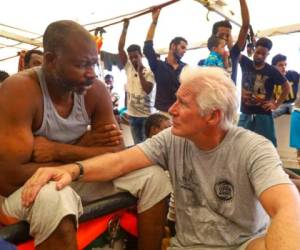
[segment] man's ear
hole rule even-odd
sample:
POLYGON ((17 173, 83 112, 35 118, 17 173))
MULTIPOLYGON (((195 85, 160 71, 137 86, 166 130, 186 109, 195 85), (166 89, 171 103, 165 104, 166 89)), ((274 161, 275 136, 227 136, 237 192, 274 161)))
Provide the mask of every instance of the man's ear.
POLYGON ((208 115, 207 116, 207 123, 210 125, 215 126, 219 124, 221 120, 222 114, 220 110, 218 109, 217 109, 213 111, 208 115))
POLYGON ((47 66, 53 67, 55 65, 57 57, 55 53, 53 52, 45 52, 44 55, 44 64, 47 66))
POLYGON ((171 51, 175 51, 174 50, 176 46, 173 42, 170 48, 171 51))

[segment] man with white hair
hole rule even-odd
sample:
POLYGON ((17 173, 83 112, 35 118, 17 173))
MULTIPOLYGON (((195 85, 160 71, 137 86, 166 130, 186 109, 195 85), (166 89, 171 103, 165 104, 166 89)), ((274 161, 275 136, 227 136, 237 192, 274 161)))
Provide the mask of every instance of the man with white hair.
POLYGON ((184 69, 180 77, 181 85, 177 93, 177 100, 171 107, 169 111, 173 118, 173 126, 141 144, 121 152, 108 154, 79 162, 84 167, 79 169, 78 164, 68 164, 60 167, 39 169, 29 181, 25 184, 22 199, 24 206, 30 206, 42 186, 52 180, 56 181, 56 187, 60 190, 82 174, 82 181, 101 181, 110 180, 126 173, 154 164, 158 164, 164 168, 169 170, 176 200, 176 235, 171 242, 170 250, 188 249, 223 250, 243 249, 251 250, 274 249, 300 249, 300 202, 298 193, 295 187, 284 172, 276 150, 270 141, 261 136, 232 124, 237 111, 238 99, 235 86, 222 69, 210 67, 206 68, 184 69), (271 222, 268 228, 269 220, 267 214, 272 218, 271 222))

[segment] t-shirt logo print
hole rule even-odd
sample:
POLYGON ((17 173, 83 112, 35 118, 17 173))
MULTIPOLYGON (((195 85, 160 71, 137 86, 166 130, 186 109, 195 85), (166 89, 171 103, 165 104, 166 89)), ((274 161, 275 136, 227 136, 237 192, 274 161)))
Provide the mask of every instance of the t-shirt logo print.
POLYGON ((233 198, 234 192, 234 188, 232 184, 228 181, 227 180, 223 180, 218 182, 217 182, 214 187, 215 193, 218 198, 223 201, 231 201, 233 198))

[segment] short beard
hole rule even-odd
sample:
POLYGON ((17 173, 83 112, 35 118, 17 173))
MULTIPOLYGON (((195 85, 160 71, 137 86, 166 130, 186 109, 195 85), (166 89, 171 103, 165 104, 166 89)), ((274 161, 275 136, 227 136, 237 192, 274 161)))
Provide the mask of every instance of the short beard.
POLYGON ((178 53, 176 52, 174 52, 173 55, 176 60, 179 61, 181 60, 182 56, 178 55, 178 53))
POLYGON ((60 88, 64 90, 65 92, 69 92, 73 91, 72 86, 70 86, 70 85, 66 83, 66 81, 61 78, 61 77, 56 74, 54 74, 53 77, 54 80, 56 85, 60 88))

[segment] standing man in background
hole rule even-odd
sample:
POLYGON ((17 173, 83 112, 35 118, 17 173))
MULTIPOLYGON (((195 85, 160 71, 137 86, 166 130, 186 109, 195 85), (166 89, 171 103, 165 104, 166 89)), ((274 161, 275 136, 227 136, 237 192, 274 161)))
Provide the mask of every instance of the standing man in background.
POLYGON ((154 92, 155 83, 153 74, 150 69, 145 67, 142 62, 142 54, 140 46, 135 44, 130 45, 127 49, 128 57, 124 49, 127 31, 129 24, 129 20, 125 18, 122 31, 119 41, 118 49, 121 62, 124 65, 127 77, 126 91, 127 99, 127 112, 129 116, 129 122, 133 139, 135 144, 142 142, 146 139, 145 132, 145 122, 147 118, 150 114, 154 112, 154 92))
MULTIPOLYGON (((287 79, 290 86, 290 91, 288 95, 284 101, 277 109, 272 112, 273 113, 273 117, 276 118, 284 114, 291 114, 293 106, 293 104, 296 99, 297 94, 298 90, 299 80, 299 75, 296 71, 290 70, 286 71, 287 63, 287 58, 286 56, 281 54, 276 54, 272 59, 272 65, 277 68, 278 71, 287 79)), ((282 90, 282 89, 281 85, 276 84, 274 92, 276 100, 280 95, 282 90)))
POLYGON ((242 87, 241 110, 239 121, 239 126, 249 129, 268 138, 276 148, 277 145, 275 131, 274 120, 272 116, 272 110, 276 110, 283 102, 289 93, 289 85, 286 79, 277 69, 266 63, 266 59, 272 47, 272 41, 267 38, 260 38, 256 43, 255 51, 253 56, 253 60, 251 60, 243 54, 240 59, 240 63, 242 71, 242 87), (282 86, 282 92, 276 100, 273 99, 274 87, 277 83, 282 86))
POLYGON ((163 113, 169 117, 168 110, 172 104, 176 101, 176 92, 180 86, 179 79, 179 75, 186 64, 181 61, 181 59, 186 52, 187 44, 187 40, 182 37, 176 37, 170 42, 168 54, 164 61, 157 58, 157 56, 153 47, 153 41, 155 30, 157 25, 158 19, 160 13, 160 9, 154 7, 152 14, 152 22, 149 28, 143 50, 148 62, 151 69, 154 74, 157 86, 156 92, 155 103, 155 108, 163 113))

